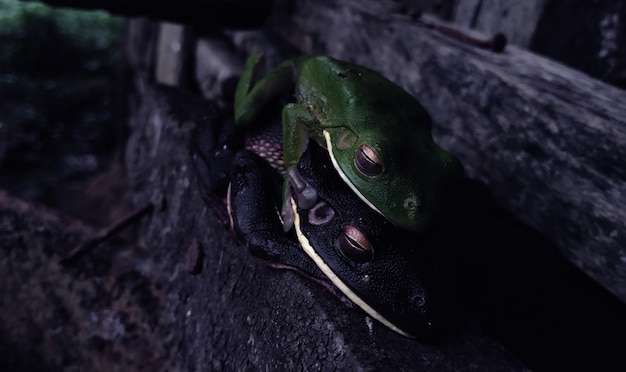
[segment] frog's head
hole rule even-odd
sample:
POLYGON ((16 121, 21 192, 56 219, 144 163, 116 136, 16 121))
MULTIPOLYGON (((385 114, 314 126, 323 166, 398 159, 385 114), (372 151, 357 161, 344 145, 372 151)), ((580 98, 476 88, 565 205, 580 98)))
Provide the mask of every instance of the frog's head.
POLYGON ((398 226, 413 231, 423 232, 437 215, 441 207, 442 192, 464 173, 457 158, 434 143, 431 134, 431 118, 419 102, 407 92, 377 72, 364 67, 326 57, 317 57, 314 62, 303 66, 302 76, 315 76, 315 81, 308 81, 298 90, 320 122, 324 137, 317 140, 324 141, 335 167, 343 179, 364 202, 398 226))
POLYGON ((294 213, 294 227, 301 247, 323 272, 343 294, 372 317, 400 334, 410 337, 428 337, 436 334, 439 325, 436 319, 441 312, 434 309, 440 305, 429 290, 436 282, 432 261, 427 256, 438 249, 422 234, 417 234, 398 228, 366 205, 354 195, 329 164, 327 154, 317 146, 310 146, 309 151, 300 159, 299 170, 303 177, 316 188, 320 196, 318 203, 312 208, 307 210, 298 207, 292 198, 290 202, 294 213))
POLYGON ((359 131, 344 127, 325 130, 324 135, 328 151, 334 166, 347 185, 368 205, 399 227, 412 231, 423 232, 436 220, 442 209, 442 198, 450 187, 463 173, 462 167, 457 158, 434 143, 429 130, 401 131, 385 136, 370 128, 359 131))

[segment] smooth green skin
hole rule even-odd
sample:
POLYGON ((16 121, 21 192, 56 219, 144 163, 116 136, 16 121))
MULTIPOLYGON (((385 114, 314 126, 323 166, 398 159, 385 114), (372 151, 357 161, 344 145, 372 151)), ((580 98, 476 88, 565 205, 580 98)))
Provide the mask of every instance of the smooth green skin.
POLYGON ((424 231, 436 217, 440 208, 440 191, 462 175, 463 169, 457 158, 434 143, 431 134, 431 119, 419 102, 407 92, 373 70, 357 65, 321 56, 304 56, 283 63, 251 87, 253 76, 261 54, 252 54, 248 60, 238 85, 235 98, 235 118, 237 125, 249 125, 266 105, 278 95, 287 92, 295 86, 295 102, 285 106, 282 113, 284 159, 291 182, 299 182, 295 167, 306 148, 309 136, 328 150, 334 160, 333 164, 344 180, 359 197, 397 226, 413 231, 424 231), (371 178, 363 175, 355 165, 355 154, 360 144, 365 144, 375 151, 384 166, 382 174, 371 178))

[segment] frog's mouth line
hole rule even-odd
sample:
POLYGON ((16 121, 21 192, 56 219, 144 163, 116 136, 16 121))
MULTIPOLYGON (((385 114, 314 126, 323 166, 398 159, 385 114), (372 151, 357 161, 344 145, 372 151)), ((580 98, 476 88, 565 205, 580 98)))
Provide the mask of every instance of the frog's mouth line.
POLYGON ((385 215, 377 208, 363 195, 360 192, 349 179, 343 171, 339 165, 334 155, 333 150, 332 142, 330 134, 327 130, 323 130, 323 134, 325 138, 327 147, 333 167, 335 168, 342 179, 361 200, 378 213, 383 216, 385 215))
POLYGON ((301 230, 300 218, 295 200, 291 197, 290 200, 291 206, 294 213, 294 225, 296 234, 301 247, 320 269, 331 281, 334 285, 354 303, 362 309, 369 315, 394 331, 406 337, 413 338, 415 337, 403 331, 393 324, 369 305, 355 293, 340 279, 315 251, 301 230))

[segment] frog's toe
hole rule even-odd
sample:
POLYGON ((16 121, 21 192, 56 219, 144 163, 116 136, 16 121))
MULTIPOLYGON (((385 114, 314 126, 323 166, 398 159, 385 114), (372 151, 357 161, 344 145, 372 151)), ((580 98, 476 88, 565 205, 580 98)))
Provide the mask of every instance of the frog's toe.
POLYGON ((288 191, 283 204, 281 214, 281 218, 283 225, 283 229, 285 233, 289 231, 293 226, 295 218, 294 212, 291 205, 291 201, 292 195, 290 191, 288 191))
POLYGON ((307 183, 304 188, 298 191, 297 196, 298 200, 298 204, 301 208, 305 209, 309 209, 313 207, 317 203, 318 197, 317 191, 311 186, 307 183))

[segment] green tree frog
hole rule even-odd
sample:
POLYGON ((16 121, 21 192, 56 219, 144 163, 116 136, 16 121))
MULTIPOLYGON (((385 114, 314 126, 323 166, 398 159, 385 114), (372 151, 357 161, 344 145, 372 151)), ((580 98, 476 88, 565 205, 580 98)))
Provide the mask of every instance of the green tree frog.
POLYGON ((288 182, 294 187, 299 207, 310 208, 317 202, 317 191, 303 179, 296 167, 311 138, 327 150, 334 167, 342 179, 362 201, 394 224, 409 231, 424 232, 437 216, 440 209, 441 191, 462 175, 462 166, 457 158, 434 143, 431 134, 431 118, 420 103, 403 89, 373 70, 354 64, 322 56, 303 56, 283 63, 253 85, 253 77, 261 56, 258 52, 248 58, 235 95, 235 121, 240 127, 252 124, 272 99, 294 88, 295 101, 284 106, 282 112, 283 150, 288 182))

